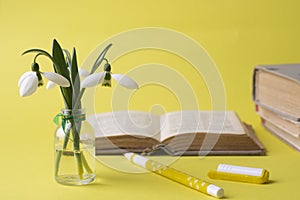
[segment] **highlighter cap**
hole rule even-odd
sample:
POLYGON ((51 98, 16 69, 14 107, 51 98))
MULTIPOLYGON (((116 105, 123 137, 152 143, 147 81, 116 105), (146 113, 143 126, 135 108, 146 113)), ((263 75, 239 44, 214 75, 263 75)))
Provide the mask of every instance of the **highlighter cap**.
POLYGON ((219 198, 223 197, 224 193, 224 190, 221 188, 212 184, 210 184, 207 188, 207 193, 218 198, 219 198))
POLYGON ((259 168, 253 168, 241 166, 237 166, 225 164, 219 164, 217 170, 219 172, 225 172, 229 173, 245 175, 254 176, 258 176, 258 177, 263 175, 263 170, 265 169, 259 168))
POLYGON ((255 183, 260 184, 265 183, 269 181, 269 172, 266 170, 262 168, 253 168, 241 166, 237 166, 224 164, 220 164, 218 167, 217 171, 210 171, 208 174, 209 177, 213 179, 217 179, 235 181, 251 183, 255 183))

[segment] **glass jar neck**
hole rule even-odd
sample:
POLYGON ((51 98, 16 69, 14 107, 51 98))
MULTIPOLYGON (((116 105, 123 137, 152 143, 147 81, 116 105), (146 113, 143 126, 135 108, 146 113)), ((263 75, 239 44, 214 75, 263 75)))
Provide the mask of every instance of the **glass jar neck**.
POLYGON ((82 121, 86 119, 85 109, 62 109, 61 111, 61 115, 64 116, 62 117, 68 120, 69 119, 73 119, 75 121, 82 121))
POLYGON ((84 114, 85 116, 85 109, 62 109, 61 112, 62 115, 70 115, 74 116, 75 115, 80 115, 84 114))

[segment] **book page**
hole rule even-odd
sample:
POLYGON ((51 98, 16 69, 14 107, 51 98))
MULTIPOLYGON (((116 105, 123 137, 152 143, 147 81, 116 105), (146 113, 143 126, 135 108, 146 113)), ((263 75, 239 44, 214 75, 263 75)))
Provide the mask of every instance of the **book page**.
POLYGON ((201 133, 230 134, 245 134, 245 132, 241 122, 235 113, 231 111, 194 111, 185 111, 171 112, 161 116, 161 141, 173 136, 185 133, 201 133))
POLYGON ((107 137, 114 136, 127 135, 140 136, 151 137, 159 141, 160 139, 160 121, 159 116, 154 115, 150 113, 137 111, 114 111, 116 112, 94 114, 88 117, 88 120, 94 129, 97 137, 107 137))

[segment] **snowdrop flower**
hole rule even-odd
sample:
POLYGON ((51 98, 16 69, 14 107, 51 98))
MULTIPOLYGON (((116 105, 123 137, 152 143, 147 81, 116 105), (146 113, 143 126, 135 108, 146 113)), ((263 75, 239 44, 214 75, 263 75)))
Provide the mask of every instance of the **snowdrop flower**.
POLYGON ((20 78, 18 82, 18 85, 20 89, 20 96, 24 97, 25 96, 29 96, 35 92, 38 86, 39 82, 37 77, 36 72, 31 72, 31 71, 23 74, 20 78))
POLYGON ((88 76, 82 81, 82 88, 86 88, 95 86, 101 83, 102 83, 102 86, 105 86, 110 87, 111 85, 111 78, 115 79, 119 84, 125 87, 130 89, 134 89, 138 88, 138 84, 135 81, 128 77, 124 75, 120 74, 112 74, 111 71, 111 67, 109 63, 107 62, 104 66, 104 71, 100 73, 95 73, 88 76))
POLYGON ((51 81, 48 81, 47 85, 46 86, 47 91, 48 90, 54 88, 56 85, 57 84, 51 81))
POLYGON ((87 77, 90 73, 86 70, 82 68, 79 68, 78 70, 79 76, 83 78, 87 77))
POLYGON ((38 86, 42 86, 43 84, 42 76, 51 81, 54 82, 62 87, 69 87, 70 85, 69 81, 66 78, 59 74, 51 72, 41 72, 39 71, 39 67, 37 63, 33 63, 32 66, 32 71, 26 72, 21 76, 18 82, 20 96, 25 97, 25 96, 29 96, 34 93, 37 89, 38 86))
MULTIPOLYGON (((81 68, 79 68, 78 71, 80 77, 83 78, 87 77, 89 74, 90 73, 86 70, 81 68)), ((57 85, 56 83, 52 81, 48 81, 47 86, 46 84, 46 89, 48 90, 53 88, 57 85)))

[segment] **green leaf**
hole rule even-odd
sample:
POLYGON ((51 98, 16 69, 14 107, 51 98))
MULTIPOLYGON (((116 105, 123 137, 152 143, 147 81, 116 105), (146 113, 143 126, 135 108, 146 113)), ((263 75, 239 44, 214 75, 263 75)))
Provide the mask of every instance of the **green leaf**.
MULTIPOLYGON (((52 52, 52 56, 55 64, 54 65, 55 72, 58 73, 63 76, 72 83, 71 82, 69 75, 69 71, 64 57, 63 51, 61 47, 58 42, 54 39, 53 41, 52 52)), ((64 88, 66 87, 60 87, 61 91, 65 101, 67 108, 71 109, 72 107, 72 87, 64 88)))
POLYGON ((107 52, 112 45, 111 42, 110 44, 105 47, 105 48, 98 57, 95 62, 90 73, 90 74, 94 73, 101 64, 103 60, 104 59, 107 52))
MULTIPOLYGON (((73 101, 71 102, 76 102, 77 99, 79 95, 80 91, 80 79, 78 71, 78 67, 77 60, 76 51, 74 47, 73 50, 73 51, 71 63, 71 78, 73 90, 73 101)), ((76 109, 78 108, 73 108, 76 109)))
POLYGON ((70 67, 71 65, 71 57, 69 51, 65 49, 63 49, 63 51, 66 57, 67 62, 67 66, 70 67))
POLYGON ((53 66, 56 68, 56 72, 60 74, 69 80, 70 80, 69 75, 69 73, 65 59, 62 48, 61 47, 58 42, 55 39, 53 40, 52 55, 55 62, 58 66, 53 66))

